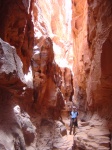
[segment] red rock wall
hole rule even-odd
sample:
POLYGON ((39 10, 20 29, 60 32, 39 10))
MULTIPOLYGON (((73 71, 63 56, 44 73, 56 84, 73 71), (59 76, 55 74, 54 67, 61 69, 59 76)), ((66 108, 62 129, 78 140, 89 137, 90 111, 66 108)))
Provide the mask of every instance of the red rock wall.
POLYGON ((112 121, 112 112, 111 105, 112 107, 111 96, 112 90, 111 77, 112 79, 111 69, 112 65, 111 61, 112 39, 111 41, 112 33, 112 1, 100 0, 72 0, 72 8, 73 12, 72 17, 73 17, 72 22, 72 26, 74 41, 74 57, 75 55, 74 64, 74 72, 75 76, 74 81, 74 89, 75 100, 74 100, 76 104, 79 108, 79 115, 82 122, 79 121, 79 128, 74 138, 75 148, 80 149, 111 149, 111 143, 112 121), (101 136, 107 139, 105 140, 101 140, 101 136))
POLYGON ((72 45, 70 39, 67 37, 71 37, 71 33, 67 31, 68 35, 66 36, 64 31, 69 29, 68 28, 66 24, 70 24, 70 21, 67 20, 68 15, 67 13, 64 17, 63 15, 65 11, 65 1, 61 3, 61 1, 44 1, 44 3, 41 1, 37 1, 35 0, 32 5, 32 15, 34 26, 34 47, 32 61, 33 68, 34 84, 34 101, 35 111, 38 111, 42 109, 46 111, 51 110, 53 112, 49 114, 55 114, 56 117, 59 117, 61 110, 64 105, 64 99, 68 100, 72 99, 72 94, 73 90, 72 85, 72 77, 70 69, 65 68, 66 64, 63 63, 65 67, 61 68, 59 63, 57 63, 56 58, 58 57, 60 61, 68 58, 69 62, 67 63, 72 64, 70 57, 69 58, 70 54, 68 53, 71 49, 72 45), (56 56, 59 51, 60 55, 60 57, 56 56), (51 40, 49 37, 47 36, 51 36, 51 40), (66 82, 66 85, 62 83, 66 82), (60 25, 60 29, 59 31, 59 27, 60 25), (55 49, 55 45, 57 46, 55 49), (66 77, 69 76, 68 78, 66 77), (66 92, 66 97, 65 95, 66 92))
MULTIPOLYGON (((32 58, 33 71, 34 81, 34 92, 30 89, 26 88, 26 90, 21 89, 20 95, 16 95, 17 99, 19 99, 19 103, 21 105, 28 111, 29 110, 30 102, 32 106, 32 103, 38 100, 38 106, 39 108, 41 104, 42 105, 46 107, 49 105, 57 105, 56 102, 58 92, 57 91, 59 85, 61 87, 60 83, 56 83, 54 76, 56 73, 56 65, 54 62, 53 45, 51 39, 47 36, 51 34, 49 32, 47 29, 48 24, 45 24, 45 21, 43 16, 45 15, 41 10, 41 9, 36 1, 32 1, 32 3, 29 1, 20 1, 14 2, 10 1, 6 0, 8 1, 2 2, 0 4, 1 10, 0 8, 1 14, 0 19, 2 23, 0 25, 0 35, 3 40, 9 43, 14 46, 15 46, 17 53, 22 61, 23 65, 23 70, 25 74, 29 71, 29 67, 31 64, 31 56, 32 58), (53 104, 49 104, 53 102, 47 102, 51 100, 49 99, 55 99, 53 104), (24 101, 20 101, 21 97, 24 101), (56 94, 56 97, 51 96, 56 94), (29 100, 29 96, 31 97, 29 100), (55 87, 56 84, 58 85, 55 87), (34 48, 37 47, 36 49, 34 48), (36 83, 39 82, 41 83, 36 83)), ((60 15, 63 15, 64 10, 62 11, 60 6, 60 15)), ((60 71, 59 73, 57 73, 56 78, 61 78, 57 76, 60 76, 61 76, 60 71)), ((53 10, 54 6, 54 4, 52 4, 52 12, 56 10, 53 10)), ((43 11, 46 11, 44 10, 45 4, 45 2, 43 5, 43 11)), ((57 3, 57 9, 60 3, 57 3)), ((49 18, 46 19, 49 21, 49 18)), ((63 34, 63 32, 61 33, 59 34, 63 34)), ((61 19, 60 22, 61 24, 61 19)))
POLYGON ((0 23, 1 21, 0 28, 0 37, 5 41, 9 43, 14 46, 17 50, 17 53, 20 57, 21 58, 24 65, 23 64, 24 73, 27 73, 29 68, 32 52, 33 45, 34 33, 33 24, 31 18, 31 4, 30 0, 29 1, 21 0, 13 1, 15 0, 6 0, 0 2, 0 23))
POLYGON ((53 42, 53 48, 55 56, 55 60, 57 64, 61 67, 61 65, 62 65, 65 67, 72 68, 73 65, 72 64, 73 57, 72 52, 73 52, 72 45, 71 26, 71 13, 72 15, 71 8, 71 1, 62 0, 64 1, 58 0, 59 1, 49 0, 50 1, 45 0, 44 3, 40 0, 38 2, 39 7, 40 6, 43 18, 46 25, 47 32, 48 34, 51 38, 53 42), (63 65, 62 63, 62 60, 66 60, 66 62, 63 62, 63 65), (67 66, 68 64, 69 66, 69 67, 67 66))
POLYGON ((102 112, 104 117, 105 117, 105 114, 110 116, 111 112, 111 108, 110 107, 111 103, 110 98, 111 100, 111 84, 110 86, 111 78, 111 66, 110 62, 111 58, 111 51, 110 51, 112 48, 111 36, 112 28, 112 10, 111 12, 112 6, 112 2, 110 1, 101 1, 97 2, 97 4, 96 6, 94 0, 93 2, 89 4, 89 14, 93 13, 91 17, 88 17, 88 29, 89 33, 88 36, 89 46, 92 51, 93 56, 92 54, 91 73, 91 78, 88 83, 90 82, 92 89, 90 87, 91 91, 91 94, 89 93, 87 94, 88 98, 92 95, 93 98, 92 99, 94 105, 97 106, 98 111, 100 111, 102 112))
POLYGON ((112 118, 110 117, 112 113, 111 106, 111 54, 112 44, 111 40, 112 26, 112 2, 104 0, 102 1, 92 0, 94 1, 84 1, 80 0, 80 1, 73 0, 72 3, 73 15, 72 26, 74 38, 74 52, 75 58, 74 62, 76 66, 75 65, 74 70, 76 78, 74 83, 76 88, 75 92, 76 98, 79 104, 80 105, 83 101, 85 104, 82 110, 98 111, 101 116, 105 118, 110 122, 112 118), (82 94, 82 98, 80 98, 81 96, 82 94), (83 92, 80 91, 82 90, 83 92))
POLYGON ((38 0, 38 3, 41 9, 44 20, 46 24, 46 26, 48 30, 48 34, 52 37, 52 36, 56 36, 61 40, 70 40, 71 36, 71 28, 69 28, 71 24, 70 15, 71 15, 71 2, 67 2, 66 0, 60 1, 62 0, 48 0, 50 1, 45 0, 44 3, 40 0, 38 0), (66 37, 65 35, 66 32, 66 37), (67 9, 68 7, 68 11, 67 9))
POLYGON ((86 100, 86 77, 90 70, 90 59, 91 54, 88 47, 88 43, 87 38, 88 34, 87 27, 87 21, 88 15, 87 17, 88 11, 88 4, 86 0, 82 1, 83 0, 78 1, 74 0, 72 2, 72 28, 74 43, 73 45, 74 49, 74 70, 74 86, 75 102, 81 110, 81 111, 85 111, 85 107, 86 103, 85 98, 86 100))
MULTIPOLYGON (((0 40, 0 102, 1 106, 0 113, 1 113, 0 120, 1 123, 0 128, 0 148, 9 149, 35 149, 39 142, 36 138, 37 136, 41 138, 40 135, 40 131, 43 135, 43 131, 41 125, 45 127, 44 130, 46 130, 47 126, 51 129, 53 128, 52 133, 53 137, 54 129, 55 125, 53 119, 57 119, 61 118, 61 110, 64 106, 64 103, 61 91, 61 80, 62 76, 61 70, 54 60, 53 44, 51 39, 48 35, 48 32, 42 15, 41 10, 37 3, 28 1, 12 1, 8 0, 6 1, 0 2, 0 23, 0 37, 5 41, 0 40), (31 115, 36 127, 41 129, 36 133, 36 129, 33 125, 30 120, 30 116, 25 112, 27 112, 31 115), (31 77, 30 79, 28 75, 29 67, 33 74, 33 84, 31 77), (6 145, 4 142, 6 138, 11 140, 6 140, 6 145), (7 127, 6 133, 4 132, 7 127), (35 116, 36 120, 33 118, 35 116), (31 84, 29 81, 31 80, 31 84)), ((51 141, 49 146, 52 150, 54 141, 51 141)), ((49 136, 47 141, 50 141, 51 136, 49 136)), ((48 134, 51 132, 48 130, 48 134)), ((42 144, 39 148, 41 149, 42 144)), ((60 139, 62 137, 59 135, 60 139)), ((59 126, 59 134, 60 130, 59 126)), ((66 129, 63 130, 66 131, 66 129)))

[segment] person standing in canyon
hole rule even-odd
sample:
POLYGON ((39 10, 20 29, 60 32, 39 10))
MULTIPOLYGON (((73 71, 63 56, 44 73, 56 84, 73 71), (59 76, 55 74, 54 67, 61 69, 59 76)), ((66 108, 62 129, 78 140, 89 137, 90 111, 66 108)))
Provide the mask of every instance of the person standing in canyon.
POLYGON ((78 125, 77 124, 77 118, 78 114, 77 109, 76 107, 73 107, 71 112, 70 113, 70 132, 69 133, 71 136, 72 130, 73 127, 73 135, 75 133, 75 129, 78 125))

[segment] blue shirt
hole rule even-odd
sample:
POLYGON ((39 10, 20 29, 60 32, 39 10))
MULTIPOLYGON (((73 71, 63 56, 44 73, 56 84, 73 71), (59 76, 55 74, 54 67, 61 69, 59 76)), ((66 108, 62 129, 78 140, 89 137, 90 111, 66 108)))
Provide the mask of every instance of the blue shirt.
POLYGON ((77 112, 72 111, 71 114, 71 118, 74 118, 74 120, 77 116, 77 112))

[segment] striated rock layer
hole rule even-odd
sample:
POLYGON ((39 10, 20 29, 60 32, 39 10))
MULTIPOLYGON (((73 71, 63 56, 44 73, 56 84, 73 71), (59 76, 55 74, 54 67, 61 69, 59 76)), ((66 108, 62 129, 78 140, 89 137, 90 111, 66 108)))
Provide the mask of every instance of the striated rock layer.
MULTIPOLYGON (((112 3, 111 1, 101 0, 100 1, 96 0, 89 1, 85 0, 82 1, 72 0, 72 9, 73 11, 72 18, 73 16, 72 25, 74 40, 74 55, 75 57, 74 62, 75 66, 74 69, 74 73, 76 78, 74 79, 75 93, 76 104, 79 106, 80 111, 86 114, 81 116, 82 119, 87 121, 88 119, 90 120, 92 115, 96 112, 98 115, 106 121, 106 126, 103 128, 108 129, 112 132, 112 119, 111 115, 112 113, 111 104, 112 106, 111 97, 112 90, 111 81, 111 76, 112 78, 111 71, 111 55, 112 43, 111 39, 112 27, 112 3), (89 115, 90 113, 91 111, 91 115, 89 115)), ((107 144, 103 144, 103 147, 99 149, 108 149, 109 149, 111 145, 107 144)), ((94 147, 90 149, 98 149, 94 147)), ((86 147, 86 141, 85 144, 83 143, 86 147)), ((85 148, 88 149, 90 148, 85 148)))

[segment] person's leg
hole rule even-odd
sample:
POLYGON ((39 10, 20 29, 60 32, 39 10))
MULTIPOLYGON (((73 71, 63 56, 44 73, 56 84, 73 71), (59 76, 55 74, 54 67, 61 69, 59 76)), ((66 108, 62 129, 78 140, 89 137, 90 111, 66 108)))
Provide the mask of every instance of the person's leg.
POLYGON ((73 124, 73 134, 75 134, 75 130, 76 128, 75 124, 73 124))
POLYGON ((71 135, 73 124, 73 120, 71 118, 70 123, 70 135, 71 135))

